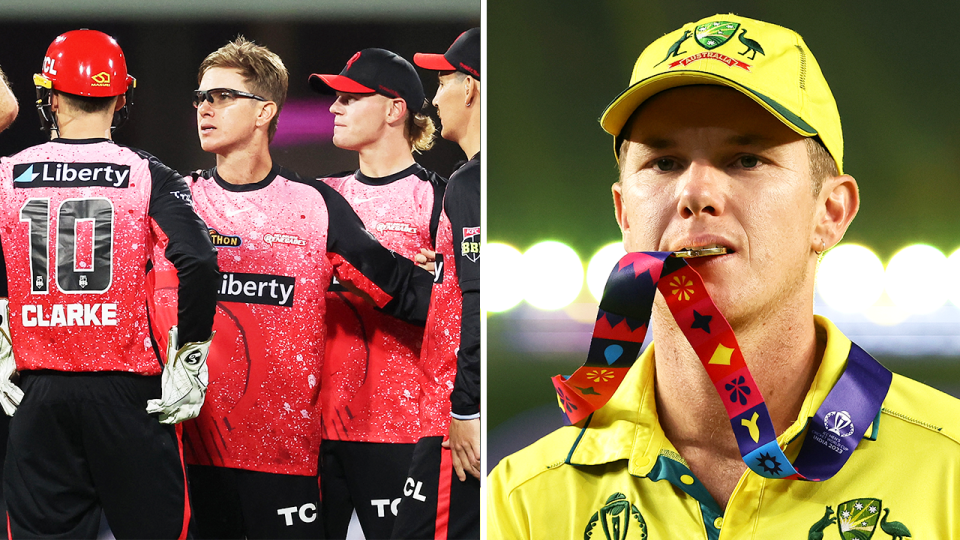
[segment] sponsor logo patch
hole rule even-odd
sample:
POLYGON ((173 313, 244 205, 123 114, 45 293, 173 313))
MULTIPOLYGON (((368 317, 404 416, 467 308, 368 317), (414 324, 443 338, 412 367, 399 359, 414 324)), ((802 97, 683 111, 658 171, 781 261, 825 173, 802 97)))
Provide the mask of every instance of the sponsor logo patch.
POLYGON ((129 187, 130 175, 130 166, 111 163, 73 163, 42 162, 38 163, 19 164, 13 167, 14 188, 69 187, 96 186, 102 187, 123 188, 129 187))
POLYGON ((418 230, 417 228, 405 223, 379 223, 375 226, 378 232, 393 231, 411 234, 417 234, 418 230))
POLYGON ((300 246, 305 246, 307 242, 296 235, 273 233, 264 235, 263 239, 266 243, 271 245, 275 243, 282 244, 300 246))
POLYGON ((260 274, 232 273, 222 273, 221 285, 218 291, 218 300, 225 302, 235 302, 292 307, 294 299, 295 277, 260 274))
POLYGON ((90 77, 93 82, 92 86, 106 87, 110 85, 111 77, 109 73, 105 72, 101 72, 90 77))
POLYGON ((242 244, 242 238, 237 235, 226 235, 219 233, 215 228, 209 228, 208 231, 211 241, 215 247, 240 247, 242 244))

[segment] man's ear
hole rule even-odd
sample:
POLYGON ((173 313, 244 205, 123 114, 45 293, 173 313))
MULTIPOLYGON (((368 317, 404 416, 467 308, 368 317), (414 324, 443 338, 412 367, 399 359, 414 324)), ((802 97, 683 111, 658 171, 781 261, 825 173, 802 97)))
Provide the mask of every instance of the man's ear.
POLYGON ((464 102, 465 106, 470 107, 476 103, 478 104, 480 100, 480 91, 479 82, 471 76, 466 76, 464 79, 464 102))
POLYGON ((114 113, 120 110, 126 103, 126 99, 124 95, 120 95, 115 103, 114 109, 114 113))
POLYGON ((408 109, 405 100, 398 98, 391 99, 391 101, 387 111, 386 120, 387 124, 393 124, 404 119, 408 109))
POLYGON ((260 127, 264 125, 268 125, 278 113, 278 108, 276 103, 272 101, 261 102, 261 107, 256 122, 257 127, 260 127))
POLYGON ((614 204, 615 217, 623 235, 625 235, 629 231, 630 225, 623 208, 623 200, 622 185, 619 181, 612 184, 612 192, 614 204))
POLYGON ((857 182, 852 176, 842 175, 825 179, 818 199, 817 218, 811 240, 811 247, 813 251, 818 252, 828 249, 839 243, 859 209, 859 192, 857 182))

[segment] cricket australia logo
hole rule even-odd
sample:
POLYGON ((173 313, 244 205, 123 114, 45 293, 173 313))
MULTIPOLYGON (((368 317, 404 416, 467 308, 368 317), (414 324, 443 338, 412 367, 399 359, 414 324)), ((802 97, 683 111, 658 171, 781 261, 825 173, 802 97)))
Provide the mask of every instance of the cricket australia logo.
POLYGON ((592 515, 586 527, 584 534, 584 540, 597 539, 601 538, 597 532, 601 530, 606 540, 648 539, 648 532, 646 524, 637 506, 629 502, 624 494, 618 492, 610 496, 603 507, 592 515))
POLYGON ((825 428, 830 432, 842 437, 848 437, 854 432, 855 427, 849 414, 847 411, 834 411, 827 414, 824 419, 825 428))
POLYGON ((695 32, 695 38, 696 42, 706 49, 711 50, 724 44, 734 36, 740 24, 726 21, 714 21, 696 27, 695 32))
POLYGON ((882 501, 876 498, 857 498, 842 503, 838 505, 835 515, 833 508, 827 505, 823 516, 809 529, 808 540, 822 540, 824 536, 824 530, 835 522, 838 526, 841 540, 870 540, 878 527, 884 533, 896 540, 912 537, 909 529, 901 522, 888 520, 890 508, 883 508, 882 501))

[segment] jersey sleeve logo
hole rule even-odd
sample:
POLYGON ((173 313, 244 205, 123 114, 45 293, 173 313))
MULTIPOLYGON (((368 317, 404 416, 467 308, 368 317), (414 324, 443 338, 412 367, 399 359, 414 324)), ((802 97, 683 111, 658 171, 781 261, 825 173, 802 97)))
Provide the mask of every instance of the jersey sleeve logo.
POLYGON ((477 262, 480 257, 480 227, 463 227, 463 240, 461 244, 461 255, 472 262, 477 262))
POLYGON ((222 234, 213 228, 209 228, 208 231, 211 241, 215 247, 240 247, 242 244, 242 238, 237 235, 222 234))
POLYGON ((92 186, 116 188, 128 188, 130 179, 130 166, 113 163, 74 163, 40 162, 40 163, 15 164, 13 172, 15 188, 38 188, 51 187, 55 188, 92 186))

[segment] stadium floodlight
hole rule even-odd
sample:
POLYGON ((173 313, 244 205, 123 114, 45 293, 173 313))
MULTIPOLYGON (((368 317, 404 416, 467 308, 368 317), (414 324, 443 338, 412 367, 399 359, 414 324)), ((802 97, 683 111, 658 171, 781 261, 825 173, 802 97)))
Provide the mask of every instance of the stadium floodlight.
POLYGON ((854 244, 842 244, 828 251, 823 257, 818 268, 816 289, 825 303, 832 308, 845 313, 864 312, 880 298, 884 290, 885 276, 883 264, 877 256, 868 248, 854 244))
POLYGON ((600 249, 591 259, 587 267, 586 280, 588 289, 594 298, 598 301, 600 300, 607 280, 614 266, 626 253, 624 248, 622 242, 618 241, 607 245, 600 249))
POLYGON ((928 245, 916 244, 907 247, 895 254, 888 264, 886 270, 885 289, 894 304, 904 310, 914 314, 931 313, 944 305, 947 299, 949 277, 949 267, 946 256, 937 249, 928 245))
POLYGON ((524 286, 521 274, 523 256, 519 250, 507 244, 491 242, 484 247, 482 307, 485 311, 492 312, 502 312, 513 308, 523 300, 523 290, 524 286))
POLYGON ((554 241, 545 241, 532 246, 522 256, 522 276, 524 295, 527 302, 539 309, 549 311, 561 309, 575 300, 583 288, 584 276, 583 264, 573 249, 562 243, 554 241))
POLYGON ((960 249, 956 249, 948 258, 948 269, 949 277, 947 283, 948 297, 955 306, 960 307, 960 249))

